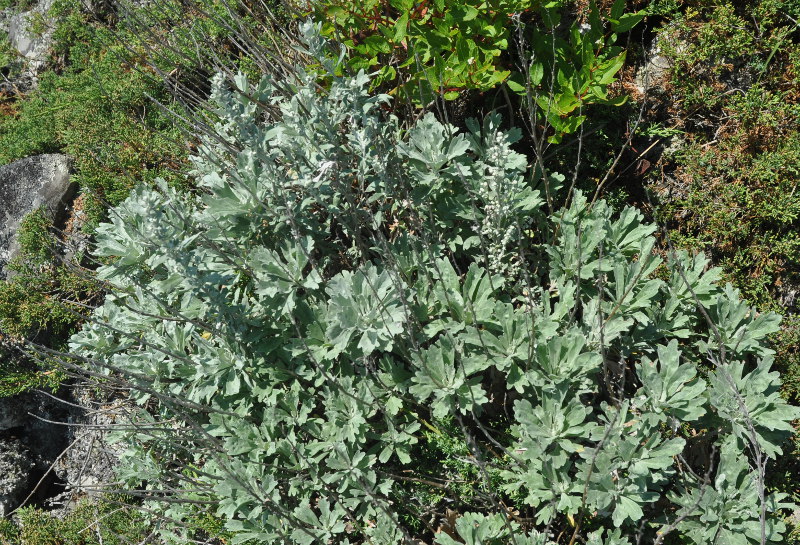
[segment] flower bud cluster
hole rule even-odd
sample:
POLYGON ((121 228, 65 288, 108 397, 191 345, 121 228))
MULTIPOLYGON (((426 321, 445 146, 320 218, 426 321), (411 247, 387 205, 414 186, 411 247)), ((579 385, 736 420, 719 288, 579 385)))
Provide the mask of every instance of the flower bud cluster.
POLYGON ((509 158, 514 153, 510 147, 511 143, 507 133, 497 130, 490 134, 482 159, 483 167, 476 172, 484 172, 476 184, 477 195, 483 203, 484 218, 479 228, 480 235, 487 244, 488 266, 493 273, 510 274, 513 278, 519 271, 519 258, 516 252, 509 251, 509 247, 519 241, 519 234, 530 224, 530 219, 522 216, 516 205, 519 195, 525 187, 523 178, 516 168, 508 169, 509 158))

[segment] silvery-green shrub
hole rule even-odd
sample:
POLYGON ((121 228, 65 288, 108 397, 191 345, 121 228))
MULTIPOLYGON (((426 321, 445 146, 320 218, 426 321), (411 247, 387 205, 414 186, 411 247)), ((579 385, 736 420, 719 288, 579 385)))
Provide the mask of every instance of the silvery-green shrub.
POLYGON ((410 543, 418 536, 409 520, 430 507, 455 511, 453 526, 428 538, 442 544, 660 543, 718 544, 781 543, 783 497, 763 489, 767 463, 779 453, 798 413, 780 398, 766 337, 778 328, 779 316, 757 313, 733 289, 715 284, 719 276, 703 256, 670 251, 664 260, 654 250, 656 228, 632 208, 615 213, 601 199, 593 204, 579 192, 550 214, 559 175, 532 170, 531 160, 513 147, 520 133, 504 129, 498 116, 471 123, 466 134, 428 114, 404 131, 383 109, 386 96, 369 96, 366 76, 334 77, 326 89, 303 72, 280 93, 269 77, 252 84, 243 75, 230 84, 215 78, 212 97, 218 118, 216 138, 208 138, 194 160, 195 191, 183 194, 162 184, 158 189, 137 189, 98 231, 96 256, 105 262, 98 273, 112 293, 71 342, 71 349, 94 369, 125 380, 141 409, 119 431, 126 448, 118 473, 147 498, 144 507, 164 520, 163 531, 185 540, 182 524, 203 511, 223 520, 237 543, 410 543), (431 434, 458 436, 470 453, 457 461, 478 470, 469 497, 448 497, 438 506, 414 504, 413 483, 436 479, 438 468, 419 465, 420 450, 431 434))

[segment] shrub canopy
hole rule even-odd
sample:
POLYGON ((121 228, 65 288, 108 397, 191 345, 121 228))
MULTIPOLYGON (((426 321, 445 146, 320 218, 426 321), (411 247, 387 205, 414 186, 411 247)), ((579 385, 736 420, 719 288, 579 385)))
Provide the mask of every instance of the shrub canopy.
MULTIPOLYGON (((186 521, 208 505, 240 543, 402 543, 420 537, 442 544, 557 543, 626 544, 644 541, 707 544, 781 542, 783 497, 762 488, 766 462, 778 454, 798 412, 781 400, 765 337, 778 329, 779 317, 749 309, 733 288, 715 285, 718 274, 701 254, 671 253, 664 262, 654 251, 654 230, 634 208, 615 214, 610 207, 559 187, 563 177, 529 167, 529 159, 512 148, 521 135, 493 115, 462 132, 428 114, 406 132, 381 109, 388 97, 368 94, 368 76, 338 77, 333 62, 322 57, 323 43, 309 31, 309 48, 329 70, 330 88, 320 90, 314 75, 300 73, 287 95, 266 78, 254 84, 241 75, 232 86, 217 77, 212 90, 220 122, 193 161, 197 191, 188 195, 166 186, 137 189, 98 230, 96 255, 107 263, 98 273, 113 291, 71 343, 71 350, 100 370, 127 381, 142 409, 120 431, 127 442, 119 477, 149 496, 147 507, 175 522, 186 521)), ((166 524, 164 530, 181 534, 180 524, 166 524)))

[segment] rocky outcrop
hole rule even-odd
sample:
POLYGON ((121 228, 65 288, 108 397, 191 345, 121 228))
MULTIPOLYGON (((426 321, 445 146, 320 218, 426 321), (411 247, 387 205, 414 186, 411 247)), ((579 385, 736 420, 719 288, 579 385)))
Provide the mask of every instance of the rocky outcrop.
POLYGON ((55 26, 55 22, 51 18, 49 12, 55 0, 39 0, 30 10, 16 13, 12 8, 6 9, 0 18, 0 29, 6 33, 9 44, 18 54, 18 58, 9 66, 3 67, 3 77, 0 81, 0 93, 11 95, 16 95, 27 92, 36 86, 38 74, 45 69, 49 61, 55 26))
POLYGON ((55 0, 42 0, 30 10, 13 15, 10 19, 8 25, 8 38, 10 43, 22 56, 30 70, 37 72, 45 66, 48 60, 54 26, 53 21, 49 20, 48 13, 55 0))
POLYGON ((660 54, 657 48, 654 48, 648 58, 646 63, 637 70, 634 80, 637 89, 640 94, 643 94, 662 84, 669 71, 672 67, 672 62, 666 57, 660 54))
POLYGON ((665 40, 670 40, 672 47, 679 51, 685 50, 687 46, 685 40, 679 36, 668 33, 662 33, 644 50, 644 62, 637 67, 634 77, 634 84, 639 94, 659 94, 663 92, 666 81, 673 66, 673 61, 670 57, 663 54, 662 47, 665 40))
POLYGON ((31 391, 0 399, 0 513, 16 508, 41 480, 39 487, 31 498, 31 502, 69 509, 77 499, 100 492, 114 480, 114 472, 122 446, 109 444, 108 435, 121 422, 125 421, 130 402, 122 398, 110 399, 107 393, 95 387, 76 384, 61 389, 57 395, 31 391), (25 491, 20 498, 18 491, 25 491))
POLYGON ((5 517, 21 503, 25 498, 31 485, 33 463, 29 451, 18 438, 7 438, 0 441, 0 518, 5 517))
POLYGON ((122 446, 108 443, 108 435, 125 417, 129 402, 123 399, 108 400, 108 396, 95 388, 76 385, 72 388, 63 388, 56 397, 42 392, 30 391, 14 396, 0 399, 0 519, 27 499, 26 505, 45 505, 62 512, 68 512, 80 498, 99 494, 114 481, 114 472, 122 446))
POLYGON ((31 395, 17 395, 15 396, 0 398, 0 433, 22 427, 29 417, 28 414, 35 409, 36 403, 31 395))
POLYGON ((59 493, 65 489, 57 474, 50 469, 56 463, 67 444, 68 428, 63 424, 70 420, 69 406, 47 394, 36 392, 26 392, 15 396, 0 398, 0 518, 19 506, 26 498, 31 502, 41 503, 48 497, 59 493))
POLYGON ((4 166, 0 166, 0 270, 18 253, 17 233, 21 220, 31 211, 44 207, 56 223, 65 217, 69 204, 75 193, 76 187, 70 179, 70 161, 66 156, 58 154, 48 154, 25 158, 4 166))

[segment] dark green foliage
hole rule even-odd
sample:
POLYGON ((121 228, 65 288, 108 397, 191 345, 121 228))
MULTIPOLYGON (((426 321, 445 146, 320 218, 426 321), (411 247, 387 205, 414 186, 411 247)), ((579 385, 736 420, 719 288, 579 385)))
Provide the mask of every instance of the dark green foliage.
POLYGON ((62 370, 51 361, 49 365, 45 363, 34 366, 24 360, 20 360, 20 353, 11 347, 4 347, 0 352, 0 397, 6 397, 15 395, 31 389, 37 388, 53 392, 57 391, 59 387, 66 377, 62 370))
MULTIPOLYGON (((445 420, 422 421, 418 443, 411 450, 410 455, 414 465, 414 472, 406 470, 394 476, 398 479, 397 496, 398 512, 401 521, 416 535, 429 531, 441 521, 437 520, 437 511, 444 505, 453 514, 466 511, 481 503, 487 493, 496 492, 503 481, 496 467, 507 467, 510 461, 499 455, 493 455, 493 469, 489 469, 487 482, 478 466, 471 461, 472 453, 453 417, 445 420), (419 510, 408 507, 413 505, 422 506, 419 510)), ((518 494, 503 495, 508 505, 521 505, 523 498, 518 494)), ((496 426, 491 426, 494 431, 503 426, 499 420, 496 426)))
POLYGON ((60 518, 42 510, 30 507, 23 508, 18 513, 18 526, 4 520, 0 520, 0 545, 125 545, 141 542, 151 532, 142 514, 130 507, 116 502, 101 500, 83 500, 68 514, 60 518))
MULTIPOLYGON (((616 44, 618 34, 627 33, 642 20, 644 13, 625 13, 626 2, 618 0, 602 15, 596 3, 590 2, 589 9, 582 13, 579 21, 573 21, 566 32, 562 31, 564 15, 554 8, 563 8, 568 1, 549 8, 552 3, 545 3, 541 9, 541 21, 524 29, 524 43, 530 43, 530 52, 522 46, 523 70, 515 73, 509 80, 509 87, 526 101, 533 100, 536 104, 536 116, 553 129, 547 140, 552 143, 560 143, 564 135, 575 133, 585 120, 592 104, 620 106, 628 99, 627 95, 609 96, 609 86, 617 81, 617 75, 625 63, 626 52, 622 46, 616 44)), ((526 104, 531 110, 532 104, 526 104)))
POLYGON ((86 311, 87 305, 97 298, 100 290, 95 281, 87 277, 87 272, 79 267, 80 256, 67 263, 62 262, 60 244, 47 213, 40 209, 26 216, 21 223, 18 234, 19 254, 6 266, 11 275, 10 279, 0 284, 0 329, 3 341, 10 346, 0 358, 0 397, 16 394, 30 388, 45 388, 55 390, 64 376, 52 360, 35 365, 12 348, 27 339, 59 345, 86 311))
POLYGON ((143 67, 126 64, 127 52, 122 44, 111 45, 114 40, 111 31, 91 19, 72 3, 60 2, 54 9, 60 9, 54 53, 60 62, 66 64, 61 70, 51 70, 41 75, 39 88, 24 100, 10 104, 11 114, 0 118, 0 164, 39 153, 64 152, 74 157, 74 176, 87 198, 85 205, 90 227, 103 217, 106 206, 120 201, 138 181, 152 181, 156 176, 170 177, 170 168, 177 168, 184 153, 174 142, 179 136, 169 120, 152 102, 147 95, 165 100, 163 87, 151 74, 143 73, 143 67))
POLYGON ((99 287, 93 279, 88 278, 88 272, 79 268, 80 257, 74 258, 72 263, 64 263, 59 240, 53 232, 53 227, 44 210, 38 210, 25 217, 20 226, 19 235, 20 253, 6 266, 12 276, 8 281, 0 284, 0 328, 4 334, 18 340, 25 338, 46 338, 51 335, 62 339, 85 312, 83 305, 92 301, 99 291, 99 287))
POLYGON ((800 1, 759 0, 747 3, 746 7, 733 2, 700 3, 675 16, 662 30, 663 53, 674 63, 668 84, 675 98, 675 122, 686 145, 665 162, 676 182, 660 179, 667 192, 662 210, 673 223, 672 236, 677 244, 709 252, 749 300, 765 308, 780 308, 781 293, 800 283, 800 239, 798 235, 800 212, 800 194, 793 190, 800 171, 800 108, 797 103, 800 80, 800 49, 792 36, 797 30, 788 17, 800 15, 800 1))
POLYGON ((386 83, 393 93, 402 93, 406 99, 427 104, 439 91, 447 98, 455 98, 463 89, 491 89, 506 80, 510 73, 508 60, 500 60, 501 54, 508 49, 513 38, 515 24, 521 24, 514 14, 531 14, 534 10, 531 0, 494 0, 488 4, 473 0, 418 2, 411 0, 374 0, 358 3, 335 0, 309 3, 316 19, 327 21, 322 32, 339 40, 352 51, 348 65, 355 70, 379 70, 375 84, 386 83))
POLYGON ((317 20, 324 21, 323 34, 340 41, 349 51, 347 63, 351 70, 378 71, 372 87, 424 107, 438 96, 453 100, 466 90, 488 91, 508 82, 503 101, 510 105, 509 89, 518 96, 522 107, 543 124, 551 142, 558 143, 565 134, 574 133, 586 118, 584 107, 593 104, 619 105, 625 101, 625 96, 609 97, 608 88, 625 62, 625 51, 615 43, 618 34, 628 32, 642 19, 643 13, 625 13, 625 1, 619 0, 602 13, 594 2, 576 16, 570 11, 574 3, 564 0, 545 2, 526 0, 461 0, 455 1, 373 0, 357 3, 336 0, 309 3, 317 20))

